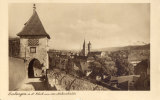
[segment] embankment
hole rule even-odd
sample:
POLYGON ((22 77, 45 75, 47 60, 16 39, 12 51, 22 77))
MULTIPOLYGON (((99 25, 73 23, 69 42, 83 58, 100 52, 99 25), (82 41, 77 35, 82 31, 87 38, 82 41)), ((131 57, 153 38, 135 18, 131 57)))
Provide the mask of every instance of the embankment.
POLYGON ((111 90, 109 89, 96 84, 94 84, 88 81, 88 80, 76 78, 63 72, 52 70, 48 70, 47 72, 47 76, 50 87, 56 87, 57 90, 75 90, 77 91, 80 90, 78 91, 87 90, 89 91, 90 90, 94 91, 92 90, 111 90))
POLYGON ((24 81, 26 77, 26 73, 25 68, 24 61, 21 59, 10 57, 9 58, 9 90, 14 90, 20 87, 18 86, 21 86, 22 82, 24 81))

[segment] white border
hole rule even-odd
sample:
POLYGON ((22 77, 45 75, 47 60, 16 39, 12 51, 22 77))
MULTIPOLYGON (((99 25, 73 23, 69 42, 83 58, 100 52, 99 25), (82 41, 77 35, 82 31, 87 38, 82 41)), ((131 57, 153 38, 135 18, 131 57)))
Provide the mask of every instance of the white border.
MULTIPOLYGON (((0 46, 1 44, 0 51, 0 100, 51 100, 160 100, 160 94, 159 96, 160 90, 160 77, 159 79, 160 73, 160 63, 159 58, 160 58, 159 54, 160 48, 160 20, 160 0, 7 0, 0 0, 0 46), (150 36, 151 46, 151 90, 149 91, 97 91, 76 91, 76 95, 63 95, 57 96, 59 95, 47 96, 42 95, 38 96, 24 96, 20 97, 16 96, 8 96, 9 91, 8 90, 8 3, 26 3, 24 2, 29 3, 33 2, 36 3, 150 3, 151 5, 151 16, 151 20, 150 25, 151 27, 150 32, 151 38, 150 36)), ((49 92, 53 92, 51 91, 46 91, 49 92)))

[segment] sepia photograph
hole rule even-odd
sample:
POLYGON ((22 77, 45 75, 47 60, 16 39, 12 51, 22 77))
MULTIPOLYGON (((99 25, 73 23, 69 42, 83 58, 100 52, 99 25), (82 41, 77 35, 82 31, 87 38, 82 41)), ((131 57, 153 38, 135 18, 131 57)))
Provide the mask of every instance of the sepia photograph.
POLYGON ((8 87, 9 91, 150 91, 150 43, 150 3, 9 3, 8 6, 8 66, 9 71, 8 74, 9 85, 8 87))

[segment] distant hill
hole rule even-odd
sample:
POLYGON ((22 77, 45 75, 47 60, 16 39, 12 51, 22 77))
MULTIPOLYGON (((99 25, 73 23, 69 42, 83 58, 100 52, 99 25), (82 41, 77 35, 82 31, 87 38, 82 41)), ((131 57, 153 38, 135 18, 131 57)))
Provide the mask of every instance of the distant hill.
POLYGON ((125 50, 149 50, 150 48, 150 44, 145 44, 147 45, 134 45, 121 47, 111 47, 99 49, 92 50, 95 51, 112 51, 125 50))
MULTIPOLYGON (((110 47, 98 49, 94 49, 91 51, 112 51, 125 50, 150 50, 150 44, 145 44, 147 45, 133 45, 121 47, 110 47)), ((56 51, 67 52, 80 52, 80 50, 63 50, 54 49, 50 49, 49 52, 55 51, 56 50, 56 51)))

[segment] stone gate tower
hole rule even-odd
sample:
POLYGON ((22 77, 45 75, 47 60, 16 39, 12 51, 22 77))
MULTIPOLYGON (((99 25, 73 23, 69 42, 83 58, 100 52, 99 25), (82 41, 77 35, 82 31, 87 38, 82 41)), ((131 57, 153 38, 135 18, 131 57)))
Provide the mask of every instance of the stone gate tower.
POLYGON ((50 37, 46 32, 42 24, 36 11, 36 8, 34 3, 33 9, 33 13, 29 20, 24 24, 24 29, 23 27, 22 31, 17 34, 20 38, 20 57, 25 59, 26 67, 26 75, 28 72, 28 77, 36 77, 36 76, 39 77, 38 70, 36 74, 35 76, 35 74, 36 71, 34 67, 35 65, 39 65, 39 67, 38 68, 40 74, 42 71, 42 69, 45 73, 45 70, 49 68, 48 59, 48 54, 47 52, 49 48, 48 43, 48 39, 49 41, 50 37), (35 59, 36 60, 40 63, 38 64, 34 63, 35 59))

